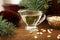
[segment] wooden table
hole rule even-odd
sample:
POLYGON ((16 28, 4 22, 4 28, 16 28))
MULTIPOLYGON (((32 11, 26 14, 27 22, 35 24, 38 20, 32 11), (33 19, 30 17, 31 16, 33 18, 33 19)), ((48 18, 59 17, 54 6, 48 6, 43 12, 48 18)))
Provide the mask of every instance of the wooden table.
MULTIPOLYGON (((0 40, 60 40, 56 38, 58 37, 57 36, 60 34, 60 30, 54 29, 53 30, 52 33, 49 34, 48 32, 43 33, 42 35, 38 35, 38 38, 34 38, 32 33, 31 35, 27 30, 23 29, 25 28, 25 25, 22 21, 19 28, 18 26, 15 31, 15 34, 11 36, 7 37, 9 36, 5 37, 0 37, 0 40), (50 35, 52 37, 47 37, 47 35, 50 35)), ((48 21, 45 21, 39 25, 38 26, 39 30, 42 29, 47 29, 45 30, 50 29, 51 29, 53 28, 50 28, 47 22, 48 21)))

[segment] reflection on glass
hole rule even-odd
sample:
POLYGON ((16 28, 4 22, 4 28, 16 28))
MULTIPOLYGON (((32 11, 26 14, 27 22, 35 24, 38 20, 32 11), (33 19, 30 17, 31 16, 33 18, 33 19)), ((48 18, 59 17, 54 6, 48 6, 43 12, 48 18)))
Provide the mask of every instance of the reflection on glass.
POLYGON ((19 12, 24 22, 25 22, 27 26, 24 28, 27 30, 33 31, 39 28, 36 27, 39 21, 41 21, 42 15, 43 15, 42 11, 38 11, 26 10, 20 10, 17 12, 19 12))

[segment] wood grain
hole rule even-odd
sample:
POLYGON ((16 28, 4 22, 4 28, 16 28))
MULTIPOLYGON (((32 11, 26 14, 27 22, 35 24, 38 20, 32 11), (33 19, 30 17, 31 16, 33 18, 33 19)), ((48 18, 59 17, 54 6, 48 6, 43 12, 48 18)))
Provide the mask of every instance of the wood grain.
MULTIPOLYGON (((25 30, 25 26, 27 25, 23 24, 25 23, 21 21, 20 27, 17 27, 15 31, 15 34, 11 36, 8 36, 0 37, 0 40, 59 40, 57 38, 58 33, 59 34, 60 34, 60 30, 54 29, 53 30, 51 34, 48 33, 48 32, 41 34, 43 35, 38 35, 38 38, 36 39, 33 37, 33 34, 30 34, 29 31, 25 30), (47 35, 51 35, 52 36, 48 38, 47 35)), ((44 22, 37 26, 39 29, 40 30, 42 28, 48 30, 46 29, 51 29, 53 28, 49 27, 48 22, 45 20, 44 22)))

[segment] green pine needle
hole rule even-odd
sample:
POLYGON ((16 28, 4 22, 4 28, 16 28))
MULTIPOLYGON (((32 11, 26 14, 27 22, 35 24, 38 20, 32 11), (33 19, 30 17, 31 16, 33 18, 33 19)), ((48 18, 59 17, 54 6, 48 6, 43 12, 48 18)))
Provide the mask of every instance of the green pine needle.
POLYGON ((26 8, 31 10, 35 10, 46 11, 48 8, 48 4, 46 0, 22 0, 19 4, 20 6, 24 6, 26 8))
POLYGON ((8 20, 3 20, 3 18, 4 17, 0 16, 0 34, 1 36, 6 35, 8 35, 13 34, 15 27, 16 26, 12 23, 6 21, 8 20))

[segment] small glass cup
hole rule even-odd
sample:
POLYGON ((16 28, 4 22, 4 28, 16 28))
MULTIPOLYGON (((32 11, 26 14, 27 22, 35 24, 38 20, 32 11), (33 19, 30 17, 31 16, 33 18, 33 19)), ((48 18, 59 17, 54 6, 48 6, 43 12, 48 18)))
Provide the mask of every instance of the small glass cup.
POLYGON ((38 29, 37 26, 37 25, 41 23, 45 20, 46 16, 47 15, 44 15, 42 11, 29 10, 19 10, 18 12, 21 16, 23 20, 26 24, 27 26, 25 28, 26 30, 33 31, 37 29, 38 29))

